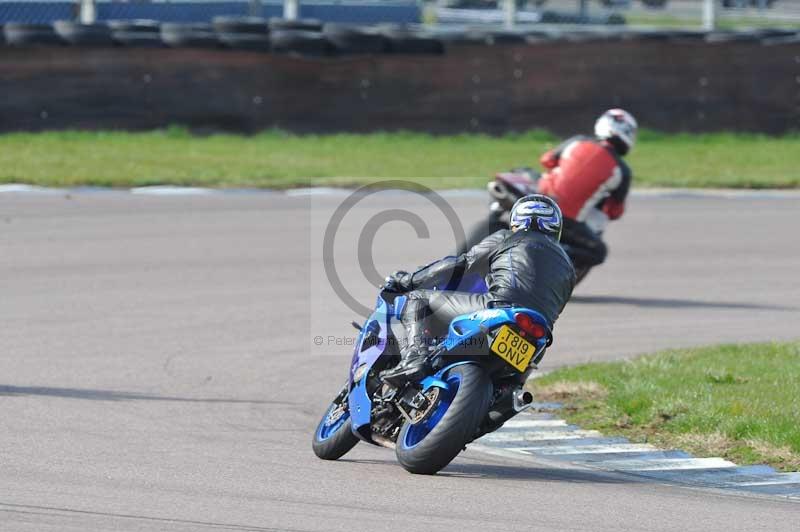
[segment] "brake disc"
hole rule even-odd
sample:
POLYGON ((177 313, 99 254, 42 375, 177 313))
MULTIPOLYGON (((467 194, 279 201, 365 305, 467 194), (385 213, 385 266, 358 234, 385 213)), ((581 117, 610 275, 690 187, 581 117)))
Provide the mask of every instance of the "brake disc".
POLYGON ((325 425, 328 426, 332 425, 338 421, 345 413, 347 407, 346 403, 341 403, 328 414, 325 425))
POLYGON ((410 416, 411 417, 410 422, 415 425, 424 421, 428 418, 435 409, 438 404, 440 393, 440 389, 437 387, 432 387, 423 394, 426 400, 427 404, 425 408, 413 410, 410 416))

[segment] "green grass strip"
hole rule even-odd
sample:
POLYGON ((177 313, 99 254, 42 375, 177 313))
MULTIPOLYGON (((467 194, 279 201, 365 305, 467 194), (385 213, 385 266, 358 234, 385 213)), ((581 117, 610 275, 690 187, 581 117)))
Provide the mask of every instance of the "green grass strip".
MULTIPOLYGON (((800 29, 800 21, 783 19, 770 16, 770 12, 765 12, 765 16, 744 15, 722 10, 717 12, 716 26, 717 30, 745 30, 761 28, 773 28, 800 29)), ((700 29, 703 24, 702 13, 698 6, 695 16, 681 16, 663 11, 655 10, 648 12, 628 13, 624 14, 627 24, 634 26, 651 26, 664 29, 700 29)))
MULTIPOLYGON (((434 188, 481 188, 495 172, 519 165, 536 165, 540 154, 560 141, 542 130, 496 137, 473 135, 436 136, 409 132, 365 134, 297 135, 272 130, 253 136, 222 134, 198 137, 177 126, 166 130, 140 133, 120 132, 72 132, 19 133, 0 135, 0 183, 23 183, 47 186, 87 185, 121 187, 161 184, 229 187, 281 188, 313 185, 350 186, 368 183, 376 179, 409 178, 434 188)), ((749 134, 671 135, 645 131, 630 158, 637 186, 788 188, 800 186, 800 134, 777 137, 749 134)))
POLYGON ((685 449, 699 456, 722 456, 740 464, 767 463, 785 471, 800 471, 800 342, 742 345, 729 345, 668 351, 623 362, 586 364, 558 370, 534 381, 531 385, 538 400, 562 402, 565 406, 558 413, 580 426, 599 430, 608 435, 623 435, 635 442, 651 442, 661 447, 685 449))

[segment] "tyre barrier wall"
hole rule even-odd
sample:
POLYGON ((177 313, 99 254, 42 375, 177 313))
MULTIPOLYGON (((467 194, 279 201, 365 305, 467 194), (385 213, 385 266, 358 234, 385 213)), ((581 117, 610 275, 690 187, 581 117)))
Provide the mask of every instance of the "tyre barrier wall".
MULTIPOLYGON (((216 16, 239 16, 282 17, 284 8, 282 2, 263 2, 256 13, 253 5, 246 1, 212 1, 203 2, 184 1, 176 2, 97 2, 96 7, 98 21, 122 19, 148 19, 163 22, 210 22, 216 16)), ((301 18, 313 18, 325 21, 370 24, 383 22, 406 23, 417 23, 421 21, 421 11, 417 2, 405 0, 382 0, 378 3, 338 1, 334 3, 321 1, 302 1, 298 12, 301 18)), ((0 24, 11 22, 35 24, 46 24, 61 20, 77 19, 78 13, 78 3, 74 1, 1 1, 0 6, 0 24)))
POLYGON ((507 32, 431 32, 404 26, 361 27, 305 21, 228 18, 217 18, 212 25, 160 24, 144 21, 120 21, 87 27, 70 22, 53 26, 5 25, 5 36, 17 45, 0 47, 0 68, 4 97, 0 101, 0 131, 59 129, 149 129, 175 124, 201 129, 253 132, 273 127, 299 132, 367 131, 404 129, 436 133, 475 132, 498 133, 544 127, 562 135, 584 130, 601 109, 621 105, 633 112, 645 127, 666 131, 707 131, 732 130, 781 133, 797 129, 800 122, 800 37, 783 30, 733 33, 553 31, 507 32), (25 44, 27 38, 44 45, 25 44))

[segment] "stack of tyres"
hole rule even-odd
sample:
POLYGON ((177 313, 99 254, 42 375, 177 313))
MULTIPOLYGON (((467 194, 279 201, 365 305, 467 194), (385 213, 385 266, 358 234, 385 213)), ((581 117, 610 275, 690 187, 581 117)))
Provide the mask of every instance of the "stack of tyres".
POLYGON ((441 54, 445 51, 443 44, 440 40, 405 25, 380 25, 375 29, 387 40, 387 52, 394 54, 441 54))
POLYGON ((212 18, 212 25, 221 44, 227 48, 233 49, 259 51, 269 51, 271 45, 267 20, 257 17, 235 17, 221 16, 212 18))
POLYGON ((160 33, 163 43, 170 47, 190 47, 211 48, 218 47, 220 44, 211 24, 199 23, 186 24, 178 23, 163 23, 160 28, 160 33))
POLYGON ((321 32, 323 28, 323 22, 317 19, 301 19, 291 20, 274 17, 269 19, 268 26, 271 31, 287 31, 292 30, 312 32, 321 32))
POLYGON ((108 22, 109 27, 111 31, 111 36, 115 44, 128 47, 160 47, 163 45, 160 34, 160 23, 154 20, 112 20, 108 22))
POLYGON ((61 20, 54 22, 53 27, 56 33, 66 42, 74 46, 111 46, 113 43, 111 31, 108 25, 103 23, 85 24, 70 20, 61 20))
POLYGON ((18 46, 53 45, 58 45, 65 44, 65 41, 59 36, 51 25, 47 24, 33 24, 9 22, 3 28, 3 34, 7 45, 18 46))
POLYGON ((332 44, 338 53, 345 54, 380 54, 388 51, 389 44, 386 37, 375 31, 371 31, 358 26, 339 23, 326 23, 323 28, 323 34, 332 44))
POLYGON ((271 48, 274 52, 311 56, 321 56, 330 55, 334 49, 332 45, 322 33, 323 23, 314 19, 286 20, 272 17, 269 21, 271 48))

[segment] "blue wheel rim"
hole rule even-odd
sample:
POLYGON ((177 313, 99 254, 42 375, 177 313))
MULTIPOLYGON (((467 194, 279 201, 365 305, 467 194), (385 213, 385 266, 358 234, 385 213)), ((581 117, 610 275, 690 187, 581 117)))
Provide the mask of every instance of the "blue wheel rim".
POLYGON ((317 429, 316 438, 319 441, 325 441, 332 437, 346 422, 349 418, 349 411, 345 410, 339 418, 333 422, 329 422, 331 412, 340 405, 336 403, 333 403, 326 412, 317 429))
POLYGON ((456 373, 450 373, 445 380, 449 386, 449 390, 443 390, 436 408, 426 420, 415 425, 410 425, 405 432, 402 442, 402 446, 408 449, 413 448, 421 443, 442 419, 452 403, 456 395, 461 382, 460 374, 456 373))

